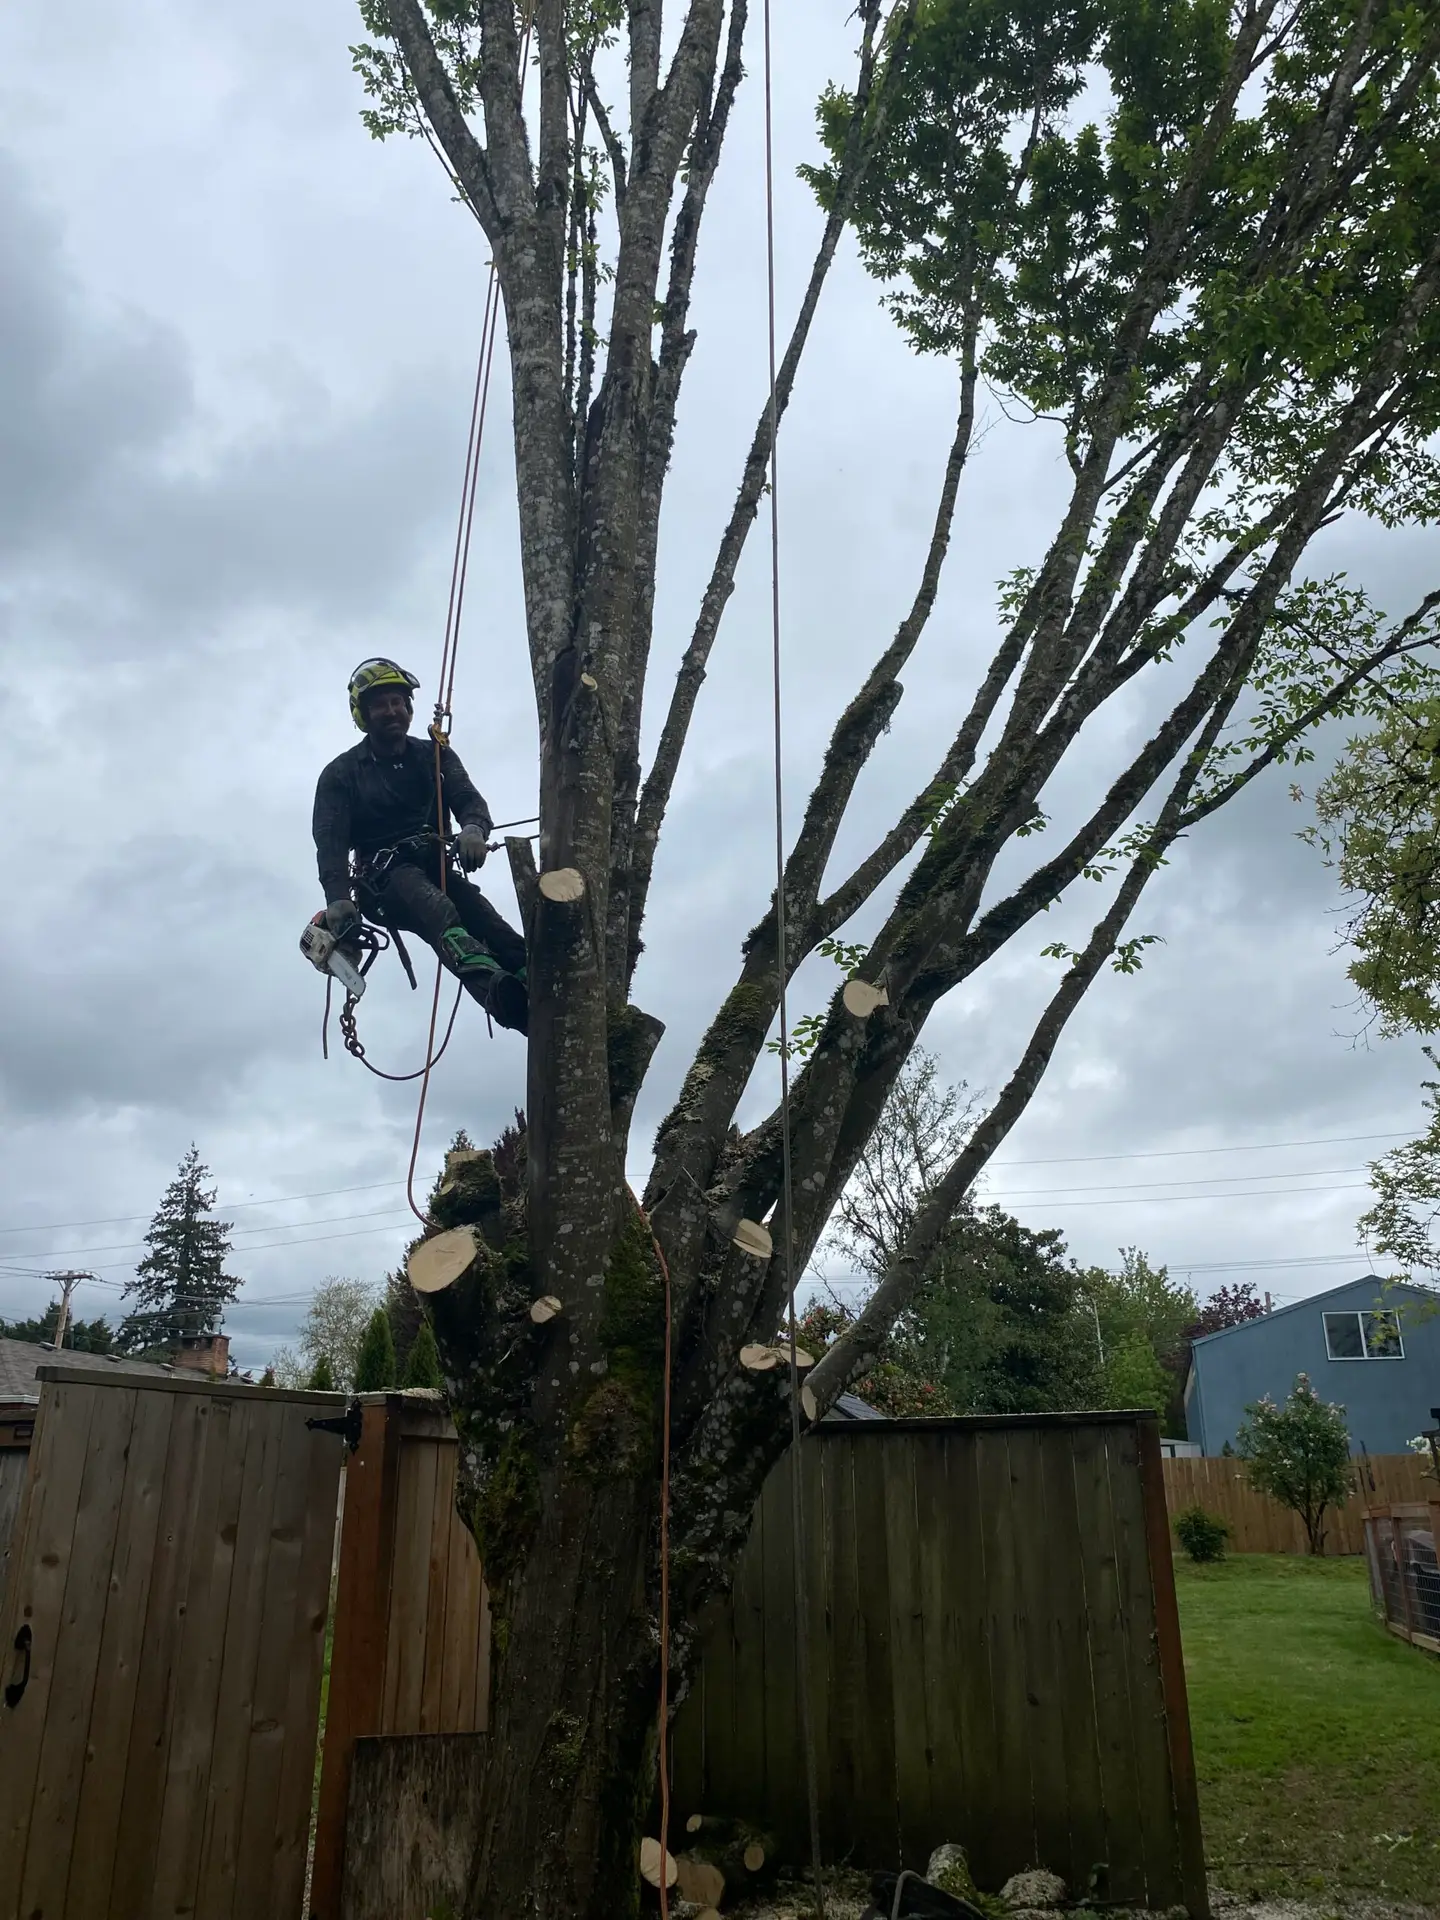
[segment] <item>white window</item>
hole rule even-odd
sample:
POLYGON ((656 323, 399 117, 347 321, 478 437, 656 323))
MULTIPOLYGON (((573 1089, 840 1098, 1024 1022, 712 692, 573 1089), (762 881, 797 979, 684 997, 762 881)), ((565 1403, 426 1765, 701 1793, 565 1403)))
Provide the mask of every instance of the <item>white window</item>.
POLYGON ((1404 1355, 1398 1312, 1391 1310, 1327 1312, 1323 1315, 1328 1357, 1332 1360, 1403 1359, 1404 1355))

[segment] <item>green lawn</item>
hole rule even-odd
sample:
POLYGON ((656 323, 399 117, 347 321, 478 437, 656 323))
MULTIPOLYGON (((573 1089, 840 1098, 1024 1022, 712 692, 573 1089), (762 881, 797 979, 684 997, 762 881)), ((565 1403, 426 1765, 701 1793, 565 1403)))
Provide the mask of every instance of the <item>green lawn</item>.
POLYGON ((1226 1889, 1251 1899, 1272 1893, 1311 1897, 1360 1892, 1433 1902, 1440 1887, 1440 1659, 1413 1649, 1386 1632, 1372 1617, 1364 1562, 1243 1554, 1216 1566, 1196 1567, 1177 1555, 1177 1581, 1207 1855, 1211 1874, 1226 1889))

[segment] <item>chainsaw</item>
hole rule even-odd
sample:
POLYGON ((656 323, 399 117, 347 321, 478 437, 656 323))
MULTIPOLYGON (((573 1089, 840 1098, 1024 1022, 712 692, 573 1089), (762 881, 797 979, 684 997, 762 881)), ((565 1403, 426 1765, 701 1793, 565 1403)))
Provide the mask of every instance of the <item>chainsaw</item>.
POLYGON ((299 944, 302 953, 316 969, 337 981, 352 1001, 358 1001, 365 991, 366 981, 360 967, 342 948, 336 937, 325 924, 323 909, 303 929, 299 944))

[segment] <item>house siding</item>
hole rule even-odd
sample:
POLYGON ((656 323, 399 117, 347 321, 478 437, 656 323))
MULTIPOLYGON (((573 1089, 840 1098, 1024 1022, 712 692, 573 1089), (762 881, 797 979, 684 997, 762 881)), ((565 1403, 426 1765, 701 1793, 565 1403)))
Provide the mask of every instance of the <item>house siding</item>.
POLYGON ((1305 1372, 1322 1398, 1345 1406, 1353 1451, 1390 1454, 1404 1452, 1411 1437, 1433 1424, 1429 1410, 1440 1403, 1440 1308, 1434 1296, 1412 1288, 1386 1285, 1373 1274, 1195 1342, 1186 1393, 1187 1431, 1207 1455, 1216 1455, 1235 1442, 1246 1406, 1267 1395, 1278 1403, 1290 1393, 1297 1374, 1305 1372), (1327 1353, 1323 1316, 1326 1312, 1371 1310, 1379 1306, 1399 1309, 1404 1358, 1331 1360, 1327 1353))

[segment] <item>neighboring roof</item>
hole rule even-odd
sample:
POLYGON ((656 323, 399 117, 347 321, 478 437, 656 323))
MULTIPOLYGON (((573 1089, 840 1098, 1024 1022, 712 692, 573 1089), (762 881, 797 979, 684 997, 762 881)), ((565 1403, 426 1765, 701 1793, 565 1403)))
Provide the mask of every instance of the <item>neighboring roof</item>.
POLYGON ((1197 1336, 1192 1343, 1192 1349, 1243 1332, 1248 1328, 1269 1324, 1287 1315, 1314 1308, 1338 1295, 1351 1292, 1356 1287, 1372 1283, 1380 1292, 1390 1296, 1406 1295, 1434 1303, 1439 1297, 1433 1290, 1371 1273, 1276 1309, 1253 1320, 1243 1321, 1210 1334, 1197 1336))
POLYGON ((881 1420, 885 1416, 855 1395, 843 1392, 837 1398, 833 1406, 823 1417, 827 1420, 881 1420))
POLYGON ((67 1348, 58 1354, 53 1346, 0 1338, 0 1398, 34 1397, 40 1392, 35 1373, 40 1366, 62 1360, 64 1364, 101 1371, 139 1373, 149 1376, 170 1377, 172 1368, 122 1357, 93 1354, 67 1348))

